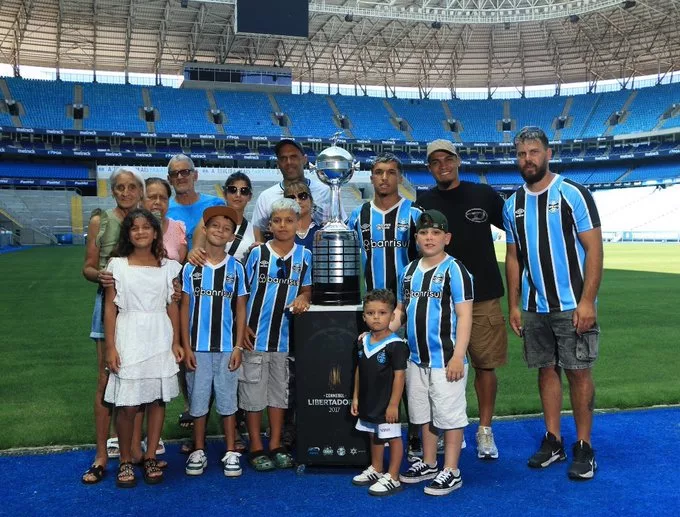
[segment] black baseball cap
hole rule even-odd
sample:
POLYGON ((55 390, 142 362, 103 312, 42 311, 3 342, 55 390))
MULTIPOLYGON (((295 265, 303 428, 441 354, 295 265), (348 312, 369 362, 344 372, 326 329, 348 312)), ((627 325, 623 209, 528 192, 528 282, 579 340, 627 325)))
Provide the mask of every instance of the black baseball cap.
POLYGON ((425 210, 418 219, 416 225, 416 231, 432 228, 441 230, 448 233, 448 221, 445 215, 439 211, 435 210, 425 210))
POLYGON ((303 155, 306 153, 301 143, 293 139, 287 139, 283 139, 278 142, 274 147, 275 153, 278 156, 280 150, 284 145, 288 144, 292 145, 298 149, 303 155))

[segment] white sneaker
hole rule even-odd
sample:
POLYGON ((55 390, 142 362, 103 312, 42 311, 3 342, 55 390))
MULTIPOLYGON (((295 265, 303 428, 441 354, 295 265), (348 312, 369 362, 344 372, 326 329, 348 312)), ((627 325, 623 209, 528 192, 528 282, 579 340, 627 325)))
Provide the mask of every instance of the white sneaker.
MULTIPOLYGON (((445 437, 441 436, 438 438, 437 447, 437 454, 442 456, 445 452, 445 447, 444 438, 445 437)), ((466 442, 464 437, 461 446, 461 450, 466 448, 466 442)))
POLYGON ((477 450, 478 458, 483 459, 497 459, 499 455, 497 447, 495 443, 493 432, 491 427, 480 426, 476 434, 477 450))
POLYGON ((195 476, 202 475, 204 471, 207 466, 207 457, 204 451, 199 448, 190 454, 185 465, 185 474, 195 476))
POLYGON ((240 464, 240 460, 241 454, 237 452, 233 451, 228 451, 222 459, 223 467, 223 472, 226 477, 237 477, 242 475, 242 469, 240 464))
POLYGON ((372 485, 380 479, 384 475, 376 471, 372 465, 371 465, 361 473, 353 477, 352 483, 357 486, 365 486, 372 485))
MULTIPOLYGON (((160 455, 165 454, 166 450, 162 438, 160 438, 158 443, 156 451, 156 455, 160 455)), ((143 453, 146 453, 147 449, 147 437, 145 437, 141 443, 141 448, 143 453)))
POLYGON ((386 496, 394 494, 402 489, 401 483, 397 480, 392 479, 390 474, 388 473, 384 475, 373 484, 370 487, 368 491, 370 495, 377 496, 386 496))

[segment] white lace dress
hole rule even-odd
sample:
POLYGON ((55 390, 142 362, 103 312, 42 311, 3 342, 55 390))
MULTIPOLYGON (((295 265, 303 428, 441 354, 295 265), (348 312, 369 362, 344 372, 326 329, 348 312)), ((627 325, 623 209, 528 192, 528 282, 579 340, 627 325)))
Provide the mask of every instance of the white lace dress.
POLYGON ((134 406, 159 400, 168 401, 177 396, 179 392, 177 373, 179 369, 172 352, 173 329, 166 310, 173 293, 172 281, 182 268, 175 260, 163 260, 160 267, 129 266, 127 258, 116 257, 110 260, 107 270, 112 272, 117 292, 114 302, 118 308, 115 330, 115 345, 120 358, 121 367, 117 374, 110 373, 103 400, 118 406, 134 406))

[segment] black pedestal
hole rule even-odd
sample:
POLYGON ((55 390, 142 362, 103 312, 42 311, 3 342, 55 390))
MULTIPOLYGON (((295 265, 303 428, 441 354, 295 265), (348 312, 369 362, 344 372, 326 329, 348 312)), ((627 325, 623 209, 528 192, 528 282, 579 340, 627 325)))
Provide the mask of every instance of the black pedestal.
POLYGON ((293 328, 295 343, 296 371, 296 390, 297 460, 300 464, 315 465, 366 465, 370 463, 370 449, 368 435, 355 430, 356 418, 350 413, 356 362, 353 352, 358 335, 364 329, 360 306, 325 307, 313 305, 309 311, 295 317, 293 328))

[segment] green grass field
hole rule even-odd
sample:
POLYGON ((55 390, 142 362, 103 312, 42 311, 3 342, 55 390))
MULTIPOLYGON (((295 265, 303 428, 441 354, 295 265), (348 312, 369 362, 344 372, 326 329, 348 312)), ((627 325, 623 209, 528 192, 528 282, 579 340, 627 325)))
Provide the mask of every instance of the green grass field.
MULTIPOLYGON (((34 249, 0 256, 0 265, 4 278, 0 299, 2 319, 0 390, 0 418, 3 428, 0 438, 0 450, 13 447, 89 443, 93 441, 92 404, 96 372, 96 354, 92 341, 88 338, 92 305, 95 289, 80 274, 84 250, 80 247, 55 247, 34 249)), ((677 375, 677 342, 680 326, 676 302, 680 288, 680 245, 612 244, 605 247, 605 275, 600 293, 601 355, 595 369, 598 408, 621 408, 680 403, 677 375)), ((522 361, 520 340, 512 336, 510 340, 510 362, 499 371, 499 390, 497 409, 499 415, 537 413, 540 409, 534 372, 528 370, 522 361)), ((164 438, 178 438, 187 435, 175 425, 181 402, 177 398, 168 408, 164 438)), ((469 416, 476 416, 477 410, 472 384, 468 386, 469 416)), ((503 247, 499 245, 499 260, 503 260, 503 247)))

